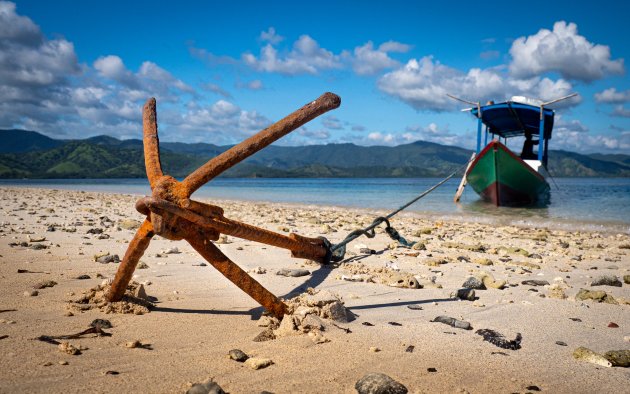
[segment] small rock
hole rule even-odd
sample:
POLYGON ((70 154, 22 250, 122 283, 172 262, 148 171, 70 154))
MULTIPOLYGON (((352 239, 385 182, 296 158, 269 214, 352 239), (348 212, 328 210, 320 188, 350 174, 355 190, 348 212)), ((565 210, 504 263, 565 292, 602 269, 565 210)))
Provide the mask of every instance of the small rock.
POLYGON ((242 351, 238 349, 233 349, 228 352, 229 358, 238 362, 243 362, 245 361, 250 357, 242 351))
POLYGON ((305 269, 291 269, 285 268, 276 272, 276 276, 277 275, 288 277, 298 277, 310 275, 310 271, 305 269))
POLYGON ((455 295, 457 299, 472 301, 476 300, 475 299, 475 290, 470 288, 464 288, 462 289, 458 289, 455 295))
POLYGON ((584 289, 580 289, 576 296, 575 295, 576 300, 583 301, 591 299, 597 302, 601 302, 613 304, 618 304, 618 302, 610 295, 603 291, 593 291, 584 289))
POLYGON ((136 268, 139 269, 146 269, 151 268, 144 262, 140 261, 137 266, 136 268))
POLYGON ((113 255, 108 254, 103 256, 96 258, 96 262, 103 264, 114 263, 118 263, 120 262, 120 258, 117 254, 113 255))
POLYGON ((618 277, 614 275, 601 275, 596 278, 591 282, 591 286, 602 286, 604 285, 609 286, 622 287, 622 284, 618 277))
POLYGON ((626 284, 630 284, 630 275, 624 275, 623 278, 624 283, 626 284))
POLYGON ((479 259, 475 259, 473 262, 473 263, 478 265, 489 266, 493 265, 493 261, 487 258, 481 258, 479 259))
POLYGON ((40 293, 36 290, 29 290, 24 292, 24 296, 30 296, 32 297, 40 295, 38 294, 40 293))
POLYGON ((617 324, 613 322, 609 322, 607 327, 612 328, 617 328, 619 327, 618 324, 617 324))
POLYGON ((149 296, 148 296, 144 287, 141 283, 139 286, 137 286, 134 292, 134 296, 139 299, 141 299, 147 301, 149 300, 149 296))
POLYGON ((316 330, 314 331, 310 331, 308 334, 309 338, 316 344, 320 344, 328 342, 330 342, 330 340, 322 335, 320 331, 316 330))
POLYGON ((276 339, 276 337, 272 329, 271 330, 270 328, 263 331, 256 336, 253 340, 255 342, 260 342, 272 340, 276 339))
POLYGON ((42 289, 50 287, 55 287, 53 286, 57 285, 57 282, 50 280, 46 280, 48 281, 43 281, 39 282, 32 287, 35 289, 42 289))
POLYGON ((422 242, 417 242, 413 244, 412 249, 415 250, 426 250, 426 244, 422 242))
POLYGON ((142 343, 138 340, 133 340, 135 341, 130 341, 125 343, 125 347, 128 348, 132 349, 140 347, 142 347, 142 343))
POLYGON ((612 363, 603 356, 597 353, 596 353, 589 349, 584 347, 578 347, 573 353, 573 357, 576 359, 586 361, 598 365, 606 367, 611 367, 612 363))
POLYGON ((468 289, 482 290, 486 290, 486 286, 484 284, 479 278, 473 277, 469 277, 462 285, 463 288, 468 289))
POLYGON ((369 350, 370 352, 375 353, 380 352, 381 350, 380 348, 376 347, 370 347, 369 350))
POLYGON ((271 359, 255 357, 251 357, 253 358, 248 358, 244 363, 251 368, 255 370, 265 368, 273 364, 273 362, 271 359))
POLYGON ((58 345, 58 347, 59 351, 65 353, 72 355, 77 355, 81 353, 79 349, 68 342, 63 342, 58 345))
POLYGON ((526 281, 522 281, 521 284, 531 286, 543 286, 550 285, 550 283, 548 281, 544 280, 524 280, 526 281))
POLYGON ((534 385, 529 385, 531 386, 527 386, 526 389, 532 391, 541 391, 541 390, 538 386, 534 385))
POLYGON ((259 274, 266 274, 267 272, 267 270, 263 267, 257 267, 249 271, 250 273, 259 274))
POLYGON ((565 342, 561 341, 557 341, 554 343, 560 346, 568 346, 565 342))
POLYGON ((63 360, 61 361, 59 361, 58 364, 61 365, 69 365, 69 363, 67 361, 63 360))
POLYGON ((74 278, 76 279, 79 280, 85 280, 90 279, 92 278, 88 275, 85 274, 81 275, 78 276, 74 278))
POLYGON ((134 230, 138 229, 141 225, 142 224, 140 221, 132 219, 123 219, 118 222, 118 226, 123 229, 128 230, 134 230))
POLYGON ((90 323, 90 327, 99 327, 102 329, 108 329, 113 327, 110 321, 105 319, 95 319, 90 323))
POLYGON ((193 384, 191 388, 186 391, 186 394, 225 394, 224 390, 215 382, 211 378, 202 383, 197 383, 193 384))
POLYGON ((174 248, 170 248, 160 251, 160 254, 179 254, 181 253, 177 247, 172 247, 174 248))
POLYGON ((615 351, 609 351, 604 354, 604 356, 613 366, 618 367, 630 367, 630 350, 619 350, 615 351))
POLYGON ((339 301, 335 301, 335 302, 327 304, 322 307, 322 317, 331 319, 337 322, 347 323, 354 320, 354 314, 350 311, 339 301))
POLYGON ((437 371, 437 369, 433 367, 429 367, 428 369, 427 367, 427 372, 432 373, 436 373, 437 371))
POLYGON ((380 373, 371 373, 364 376, 355 383, 355 388, 359 394, 406 394, 409 390, 404 386, 387 375, 380 373))
POLYGON ((465 321, 446 316, 439 316, 434 319, 430 322, 439 322, 457 328, 468 330, 472 330, 470 323, 465 321))

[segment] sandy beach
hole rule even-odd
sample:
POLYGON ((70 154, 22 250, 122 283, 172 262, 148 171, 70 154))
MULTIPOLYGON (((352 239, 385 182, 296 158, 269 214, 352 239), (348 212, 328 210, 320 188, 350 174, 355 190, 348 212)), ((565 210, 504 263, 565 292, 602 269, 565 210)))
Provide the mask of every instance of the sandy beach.
MULTIPOLYGON (((598 354, 630 348, 630 235, 610 232, 564 231, 452 221, 437 221, 406 213, 394 218, 392 225, 415 247, 407 248, 396 244, 379 228, 374 239, 362 237, 349 245, 345 260, 330 267, 291 257, 289 251, 232 237, 217 244, 224 253, 274 294, 287 298, 302 293, 303 308, 288 316, 296 326, 274 322, 263 314, 259 305, 203 260, 185 241, 171 241, 155 236, 133 277, 154 304, 148 313, 107 313, 107 306, 85 308, 76 302, 95 288, 113 278, 119 265, 113 255, 122 257, 142 217, 133 207, 139 196, 6 187, 0 189, 0 392, 105 393, 111 392, 184 393, 193 385, 211 378, 227 393, 355 393, 355 383, 369 372, 385 373, 412 392, 508 393, 541 391, 558 393, 629 392, 630 368, 608 365, 600 355, 574 357, 575 350, 583 346, 598 354), (71 339, 56 339, 61 345, 37 339, 43 336, 63 336, 87 330, 95 319, 106 319, 112 326, 98 326, 110 336, 90 334, 71 339), (328 315, 312 299, 337 299, 345 305, 346 319, 328 315), (227 356, 235 348, 252 358, 272 360, 272 364, 258 370, 227 356), (494 330, 505 337, 503 342, 485 339, 477 330, 494 330), (272 332, 276 339, 253 341, 263 331, 272 332), (453 326, 434 320, 440 316, 460 321, 453 326), (285 268, 291 275, 308 269, 306 276, 276 275, 285 268), (465 282, 476 294, 461 290, 465 282)), ((323 235, 334 243, 386 212, 307 206, 229 201, 211 201, 224 208, 226 217, 285 234, 292 232, 311 237, 323 235)))

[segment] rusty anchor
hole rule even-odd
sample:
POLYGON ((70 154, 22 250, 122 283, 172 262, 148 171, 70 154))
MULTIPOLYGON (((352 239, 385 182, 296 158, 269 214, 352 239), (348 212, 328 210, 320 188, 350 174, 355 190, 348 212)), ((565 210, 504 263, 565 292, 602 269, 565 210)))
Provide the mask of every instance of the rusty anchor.
POLYGON ((317 99, 237 145, 208 161, 180 182, 162 172, 160 160, 156 107, 156 99, 150 98, 143 107, 143 138, 145 165, 153 196, 142 198, 136 202, 136 209, 147 217, 130 242, 107 296, 110 303, 121 300, 130 281, 137 264, 155 234, 171 240, 185 240, 205 259, 227 278, 275 316, 281 319, 287 310, 286 305, 221 252, 211 241, 218 241, 220 233, 291 250, 292 257, 309 259, 324 263, 331 259, 331 244, 324 238, 308 238, 293 233, 288 236, 225 218, 220 207, 191 200, 190 196, 199 188, 226 170, 325 112, 338 108, 342 100, 334 93, 325 93, 317 99))

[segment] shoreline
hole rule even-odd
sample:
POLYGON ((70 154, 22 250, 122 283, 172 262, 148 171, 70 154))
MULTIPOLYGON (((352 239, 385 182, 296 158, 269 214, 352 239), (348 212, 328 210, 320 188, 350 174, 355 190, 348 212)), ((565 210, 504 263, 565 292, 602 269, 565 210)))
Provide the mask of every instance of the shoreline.
MULTIPOLYGON (((406 386, 410 392, 523 392, 533 385, 550 392, 621 392, 627 388, 628 368, 604 368, 571 356, 580 345, 599 353, 630 348, 630 286, 590 286, 602 274, 622 278, 630 274, 630 235, 601 232, 555 230, 426 218, 408 212, 396 217, 392 224, 407 240, 422 243, 423 248, 407 249, 393 243, 379 227, 374 238, 360 238, 348 246, 347 260, 337 266, 321 266, 303 259, 291 259, 289 251, 232 237, 217 246, 231 259, 277 296, 304 292, 310 287, 338 295, 356 319, 345 323, 323 318, 321 335, 330 342, 317 343, 300 330, 277 331, 277 339, 261 342, 252 341, 262 331, 259 305, 195 253, 187 243, 155 237, 141 260, 148 268, 135 270, 134 281, 144 285, 147 294, 158 299, 155 310, 143 315, 109 313, 94 309, 78 311, 67 304, 115 274, 119 264, 95 262, 93 256, 105 253, 123 255, 135 230, 127 228, 127 219, 143 220, 133 207, 138 195, 55 190, 0 187, 2 202, 0 226, 0 311, 0 336, 8 335, 0 341, 0 392, 120 392, 184 393, 191 384, 213 378, 224 390, 235 393, 286 392, 354 392, 354 383, 369 372, 383 372, 406 386), (56 346, 32 339, 42 336, 78 333, 98 318, 111 320, 111 337, 87 337, 68 340, 75 346, 87 348, 76 356, 60 352, 56 346), (523 337, 520 350, 498 348, 475 333, 479 329, 494 329, 511 341, 518 332, 523 337), (273 365, 256 371, 225 356, 236 347, 251 356, 273 359, 273 365), (462 300, 451 297, 469 277, 486 278, 488 289, 476 291, 476 301, 462 300), (605 291, 616 304, 577 299, 580 289, 605 291), (464 330, 431 321, 442 315, 469 322, 475 329, 464 330), (310 274, 299 278, 275 275, 282 269, 306 269, 310 274), (417 280, 422 289, 395 287, 400 276, 417 280), (44 281, 57 282, 31 296, 34 286, 44 281), (125 344, 136 340, 152 348, 129 348, 125 344), (547 281, 547 285, 527 285, 523 281, 547 281)), ((325 235, 333 244, 357 227, 369 224, 380 211, 222 200, 213 202, 225 209, 225 217, 286 234, 293 232, 309 237, 325 235)))

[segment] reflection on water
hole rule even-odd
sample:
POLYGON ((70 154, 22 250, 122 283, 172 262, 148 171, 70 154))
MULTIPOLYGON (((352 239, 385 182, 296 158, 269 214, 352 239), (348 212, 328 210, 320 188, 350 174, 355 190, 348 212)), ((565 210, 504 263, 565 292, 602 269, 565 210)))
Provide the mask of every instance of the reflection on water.
MULTIPOLYGON (((467 188, 459 204, 452 203, 459 180, 452 179, 407 209, 422 217, 455 219, 473 222, 510 224, 556 228, 622 232, 630 233, 630 178, 555 178, 556 187, 551 192, 551 200, 547 207, 499 207, 483 202, 471 188, 467 188)), ((354 207, 392 211, 411 200, 441 180, 433 178, 398 179, 233 179, 217 178, 199 190, 191 197, 206 200, 242 200, 342 207, 354 207)), ((4 185, 146 195, 150 194, 150 188, 146 179, 90 179, 84 180, 0 180, 0 188, 4 185)))

